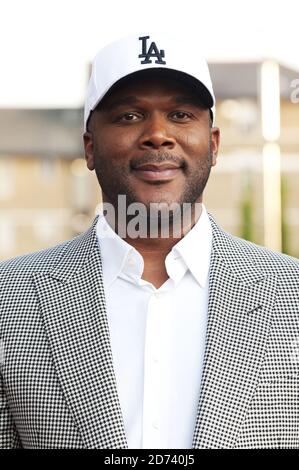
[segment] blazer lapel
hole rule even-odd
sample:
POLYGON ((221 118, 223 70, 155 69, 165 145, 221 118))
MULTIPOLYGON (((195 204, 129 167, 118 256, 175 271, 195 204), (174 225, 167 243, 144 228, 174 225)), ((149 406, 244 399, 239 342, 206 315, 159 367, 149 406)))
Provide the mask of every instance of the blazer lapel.
POLYGON ((219 228, 210 215, 213 229, 213 243, 211 259, 209 303, 205 358, 201 392, 193 443, 193 448, 230 448, 236 445, 239 429, 257 384, 259 373, 265 352, 266 341, 271 319, 272 307, 275 296, 276 277, 264 275, 251 261, 249 253, 245 252, 244 246, 238 246, 238 242, 219 228))
POLYGON ((35 274, 34 279, 43 319, 53 356, 53 361, 59 377, 62 389, 71 412, 81 434, 85 447, 90 448, 127 448, 127 444, 114 371, 107 316, 106 312, 100 253, 95 230, 97 217, 91 228, 86 232, 70 242, 61 257, 61 261, 49 274, 35 274))

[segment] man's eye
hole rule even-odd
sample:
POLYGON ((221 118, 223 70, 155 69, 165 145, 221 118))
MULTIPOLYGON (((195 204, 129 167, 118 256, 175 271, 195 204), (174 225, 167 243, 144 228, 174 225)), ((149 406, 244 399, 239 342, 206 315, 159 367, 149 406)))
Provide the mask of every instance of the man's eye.
POLYGON ((188 113, 180 111, 175 111, 177 112, 172 113, 172 117, 173 117, 177 120, 182 120, 180 121, 186 120, 191 118, 191 115, 188 113))
POLYGON ((138 120, 140 116, 135 113, 126 113, 121 116, 120 116, 119 120, 122 121, 134 121, 138 120))

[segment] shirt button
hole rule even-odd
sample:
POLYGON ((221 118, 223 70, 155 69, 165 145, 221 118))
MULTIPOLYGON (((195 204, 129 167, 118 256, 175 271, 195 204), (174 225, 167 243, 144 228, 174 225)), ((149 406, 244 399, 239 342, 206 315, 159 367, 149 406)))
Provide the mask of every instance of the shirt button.
POLYGON ((158 430, 159 429, 159 425, 157 421, 153 421, 152 425, 154 429, 158 430))
POLYGON ((153 356, 152 359, 154 363, 158 363, 159 361, 157 357, 155 356, 153 356))
POLYGON ((156 299, 161 299, 162 295, 162 293, 158 292, 156 292, 155 295, 156 299))

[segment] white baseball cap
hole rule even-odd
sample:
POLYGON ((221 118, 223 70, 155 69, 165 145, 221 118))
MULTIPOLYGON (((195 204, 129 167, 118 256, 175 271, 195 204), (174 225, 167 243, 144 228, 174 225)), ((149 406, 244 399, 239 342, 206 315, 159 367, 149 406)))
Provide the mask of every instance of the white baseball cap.
POLYGON ((199 46, 194 40, 167 35, 163 33, 156 33, 152 34, 135 34, 118 40, 101 49, 95 57, 92 66, 92 71, 87 90, 84 113, 84 129, 86 130, 87 123, 89 116, 110 89, 120 80, 134 73, 149 69, 158 69, 162 72, 166 70, 177 79, 185 82, 194 90, 198 92, 204 105, 211 109, 214 123, 215 117, 215 99, 208 67, 206 60, 200 54, 199 46))

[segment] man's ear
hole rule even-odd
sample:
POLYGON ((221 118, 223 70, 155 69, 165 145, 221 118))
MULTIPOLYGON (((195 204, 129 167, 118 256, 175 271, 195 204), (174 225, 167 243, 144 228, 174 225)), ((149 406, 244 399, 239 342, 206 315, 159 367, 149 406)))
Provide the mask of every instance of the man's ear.
POLYGON ((93 135, 90 131, 86 131, 83 135, 84 147, 85 153, 85 157, 87 164, 88 169, 92 171, 93 170, 95 169, 94 154, 93 135))
POLYGON ((220 129, 217 127, 212 127, 211 130, 211 142, 212 162, 212 166, 215 166, 217 161, 218 152, 220 141, 220 129))

